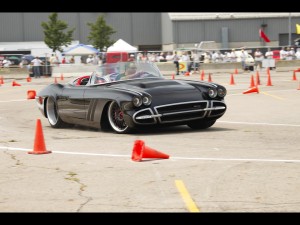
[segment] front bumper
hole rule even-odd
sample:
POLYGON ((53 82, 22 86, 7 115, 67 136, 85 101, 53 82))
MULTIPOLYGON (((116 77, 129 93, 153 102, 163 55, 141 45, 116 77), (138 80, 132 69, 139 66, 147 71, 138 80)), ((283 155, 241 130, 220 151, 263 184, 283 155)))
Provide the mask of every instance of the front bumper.
POLYGON ((214 100, 210 101, 206 100, 204 101, 196 101, 177 103, 157 106, 150 108, 143 109, 138 111, 133 114, 133 120, 135 124, 142 125, 161 124, 180 123, 185 121, 189 121, 198 119, 209 118, 219 118, 225 113, 226 109, 226 104, 222 101, 216 101, 214 100))

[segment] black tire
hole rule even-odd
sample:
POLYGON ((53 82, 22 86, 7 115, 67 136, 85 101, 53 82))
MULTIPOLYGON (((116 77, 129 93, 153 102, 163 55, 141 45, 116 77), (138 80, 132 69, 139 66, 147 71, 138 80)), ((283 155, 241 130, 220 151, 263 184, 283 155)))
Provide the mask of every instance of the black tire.
POLYGON ((195 129, 206 129, 212 126, 216 121, 217 120, 196 120, 194 121, 193 121, 187 124, 190 128, 195 129))
POLYGON ((56 128, 61 128, 69 126, 69 124, 68 124, 61 120, 61 119, 57 111, 57 106, 55 100, 53 98, 49 97, 49 99, 48 97, 45 104, 46 106, 46 112, 48 121, 51 126, 51 127, 56 128))
POLYGON ((115 101, 111 102, 108 108, 108 120, 111 127, 114 131, 114 132, 122 134, 129 133, 130 133, 132 129, 128 127, 128 126, 125 122, 123 116, 123 112, 122 112, 120 107, 115 101))

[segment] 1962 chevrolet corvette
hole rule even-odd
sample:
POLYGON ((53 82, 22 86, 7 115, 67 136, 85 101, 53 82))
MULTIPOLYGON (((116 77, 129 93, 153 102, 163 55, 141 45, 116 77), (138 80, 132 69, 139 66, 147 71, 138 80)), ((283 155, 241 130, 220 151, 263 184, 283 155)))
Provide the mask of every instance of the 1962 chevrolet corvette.
POLYGON ((211 127, 225 112, 227 108, 224 99, 226 92, 226 88, 216 83, 201 81, 183 80, 179 79, 175 80, 165 79, 155 64, 148 62, 129 62, 127 63, 115 63, 105 64, 99 67, 98 71, 94 71, 92 74, 79 77, 70 82, 63 84, 57 83, 51 84, 37 93, 36 100, 39 108, 42 113, 48 120, 51 126, 55 128, 65 127, 71 124, 75 124, 98 128, 105 130, 110 129, 117 133, 129 133, 142 127, 157 126, 161 126, 186 125, 193 129, 205 129, 211 127))

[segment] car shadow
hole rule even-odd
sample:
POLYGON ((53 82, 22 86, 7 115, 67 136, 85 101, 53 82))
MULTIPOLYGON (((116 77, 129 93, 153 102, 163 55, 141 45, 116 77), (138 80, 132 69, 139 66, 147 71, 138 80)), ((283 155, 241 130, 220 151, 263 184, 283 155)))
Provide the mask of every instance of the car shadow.
POLYGON ((207 129, 205 129, 195 130, 188 127, 188 126, 183 125, 181 126, 165 127, 153 128, 141 129, 136 131, 132 133, 132 135, 136 135, 137 134, 142 136, 151 135, 158 135, 156 134, 163 135, 175 134, 188 133, 194 133, 221 132, 233 130, 235 129, 226 128, 222 127, 214 127, 214 126, 207 129))
MULTIPOLYGON (((211 127, 206 129, 200 129, 198 130, 192 129, 185 125, 180 125, 178 126, 157 127, 145 127, 138 129, 134 130, 134 131, 126 135, 137 135, 137 134, 142 136, 157 135, 157 134, 162 135, 176 134, 187 133, 194 133, 221 132, 234 130, 234 129, 222 127, 214 126, 211 127)), ((68 128, 69 129, 73 129, 85 131, 103 132, 106 133, 114 133, 113 129, 105 130, 88 127, 80 125, 74 125, 68 128)))

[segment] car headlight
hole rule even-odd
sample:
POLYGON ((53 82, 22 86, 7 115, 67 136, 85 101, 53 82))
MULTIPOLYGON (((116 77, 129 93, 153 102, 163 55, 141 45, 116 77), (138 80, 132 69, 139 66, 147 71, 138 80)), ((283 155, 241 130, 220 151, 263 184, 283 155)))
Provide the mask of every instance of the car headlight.
POLYGON ((224 88, 219 88, 217 92, 218 96, 222 98, 226 95, 226 89, 224 88))
POLYGON ((209 88, 208 90, 208 94, 210 98, 215 98, 217 95, 217 91, 215 89, 209 88))
POLYGON ((144 96, 142 99, 142 103, 147 106, 151 104, 152 101, 150 97, 148 96, 144 96))
POLYGON ((134 106, 136 107, 140 107, 142 104, 142 99, 139 97, 135 96, 132 101, 134 106))

